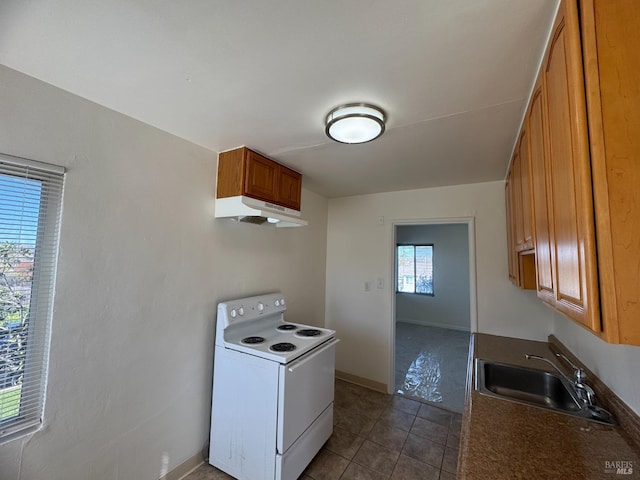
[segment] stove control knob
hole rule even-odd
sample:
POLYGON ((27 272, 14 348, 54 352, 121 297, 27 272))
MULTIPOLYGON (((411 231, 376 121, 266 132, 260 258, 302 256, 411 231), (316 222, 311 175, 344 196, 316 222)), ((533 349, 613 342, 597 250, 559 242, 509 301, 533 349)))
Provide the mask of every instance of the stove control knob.
POLYGON ((280 306, 280 300, 276 299, 274 303, 275 306, 278 307, 280 306))
POLYGON ((261 312, 264 311, 265 306, 264 305, 262 302, 259 302, 257 306, 259 311, 261 312))
POLYGON ((237 311, 234 309, 232 309, 230 313, 231 317, 234 318, 237 316, 237 311))
POLYGON ((244 314, 244 308, 242 307, 240 307, 238 312, 240 316, 243 316, 244 314))
POLYGON ((285 299, 283 298, 280 299, 280 303, 283 307, 285 304, 285 299))

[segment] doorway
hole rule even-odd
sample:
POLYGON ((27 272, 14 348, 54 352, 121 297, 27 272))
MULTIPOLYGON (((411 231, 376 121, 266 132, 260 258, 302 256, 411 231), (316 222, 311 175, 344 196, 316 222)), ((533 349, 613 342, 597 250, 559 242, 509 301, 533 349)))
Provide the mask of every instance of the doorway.
POLYGON ((392 334, 392 366, 390 370, 394 393, 455 412, 462 413, 464 402, 466 375, 470 334, 477 329, 477 318, 475 296, 475 245, 474 222, 472 218, 405 223, 394 223, 394 275, 392 334))

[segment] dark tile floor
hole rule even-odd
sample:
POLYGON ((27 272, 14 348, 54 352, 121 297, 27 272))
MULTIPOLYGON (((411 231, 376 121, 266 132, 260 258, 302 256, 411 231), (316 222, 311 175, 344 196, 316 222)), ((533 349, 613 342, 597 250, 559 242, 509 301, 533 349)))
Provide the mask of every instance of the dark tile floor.
MULTIPOLYGON (((334 412, 334 430, 333 434, 301 476, 301 480, 399 480, 454 480, 456 471, 461 423, 461 415, 397 395, 393 396, 377 392, 337 379, 336 385, 334 412)), ((184 480, 207 480, 230 479, 231 477, 208 465, 203 465, 188 476, 184 480)))

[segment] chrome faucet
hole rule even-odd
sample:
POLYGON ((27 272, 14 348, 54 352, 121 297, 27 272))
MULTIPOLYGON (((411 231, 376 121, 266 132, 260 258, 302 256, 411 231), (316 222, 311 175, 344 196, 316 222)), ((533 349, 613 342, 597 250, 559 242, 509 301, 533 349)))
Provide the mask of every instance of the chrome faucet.
POLYGON ((561 359, 565 360, 573 369, 573 379, 570 378, 556 366, 553 362, 546 358, 541 356, 529 354, 525 354, 525 359, 532 359, 544 361, 550 365, 570 384, 574 387, 574 391, 581 402, 586 406, 595 406, 595 394, 592 388, 585 383, 586 378, 586 374, 583 369, 579 368, 564 355, 561 353, 557 353, 556 356, 561 359))
POLYGON ((584 370, 574 364, 567 356, 562 353, 555 353, 556 357, 560 359, 565 361, 574 371, 574 377, 575 381, 581 383, 585 380, 587 376, 584 370))
POLYGON ((592 388, 585 383, 587 376, 583 369, 575 365, 567 356, 562 353, 556 353, 556 357, 566 362, 574 371, 574 385, 578 394, 586 404, 591 406, 594 405, 595 399, 595 394, 592 388))

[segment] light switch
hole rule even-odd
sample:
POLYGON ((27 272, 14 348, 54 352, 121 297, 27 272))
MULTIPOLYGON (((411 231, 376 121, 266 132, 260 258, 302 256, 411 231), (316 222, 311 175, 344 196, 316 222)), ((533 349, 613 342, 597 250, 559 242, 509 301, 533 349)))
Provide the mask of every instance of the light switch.
POLYGON ((369 292, 371 289, 371 282, 367 281, 364 284, 364 288, 365 292, 369 292))
POLYGON ((377 288, 380 289, 384 289, 384 279, 382 278, 377 278, 377 288))

